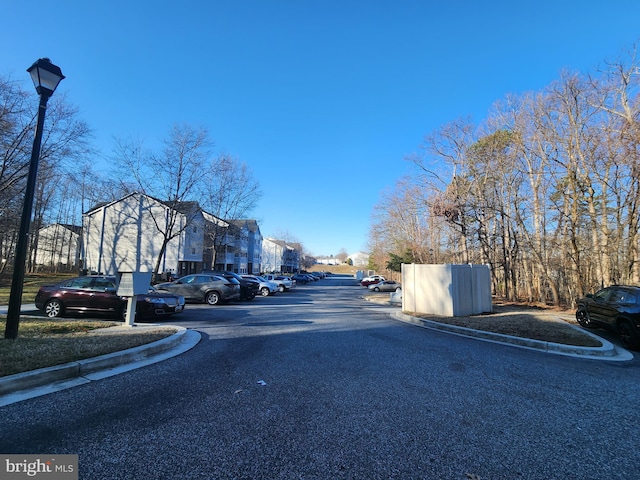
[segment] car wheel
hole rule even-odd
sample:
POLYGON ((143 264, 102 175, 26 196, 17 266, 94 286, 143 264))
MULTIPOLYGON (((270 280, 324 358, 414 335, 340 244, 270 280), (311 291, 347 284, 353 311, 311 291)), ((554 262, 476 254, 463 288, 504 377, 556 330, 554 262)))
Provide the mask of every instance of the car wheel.
POLYGON ((576 313, 576 319, 581 326, 587 328, 594 328, 594 326, 589 316, 589 314, 585 309, 581 308, 576 313))
POLYGON ((640 347, 640 339, 637 332, 630 321, 625 320, 618 323, 618 332, 621 339, 624 347, 629 349, 636 350, 640 347))
POLYGON ((401 287, 397 287, 395 290, 395 292, 400 292, 402 290, 401 287))
POLYGON ((58 299, 53 299, 48 301, 45 305, 44 310, 45 315, 50 318, 53 318, 62 316, 63 310, 63 305, 58 299))
POLYGON ((374 287, 373 290, 374 292, 378 292, 380 291, 379 287, 374 287))
POLYGON ((263 287, 261 290, 262 297, 263 296, 265 297, 269 296, 270 292, 269 288, 267 287, 263 287))
POLYGON ((216 305, 220 303, 221 301, 220 297, 218 293, 214 291, 207 293, 205 299, 206 303, 210 305, 216 305))
POLYGON ((284 293, 285 291, 285 287, 284 285, 280 285, 278 286, 278 290, 280 293, 284 293))

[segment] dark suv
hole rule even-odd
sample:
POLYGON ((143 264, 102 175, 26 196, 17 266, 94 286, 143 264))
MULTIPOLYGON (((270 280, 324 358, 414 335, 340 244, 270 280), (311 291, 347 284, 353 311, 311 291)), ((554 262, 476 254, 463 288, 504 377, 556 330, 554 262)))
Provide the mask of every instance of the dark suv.
POLYGON ((206 270, 201 273, 210 274, 223 277, 227 279, 234 278, 240 283, 240 300, 253 300, 258 293, 260 286, 260 282, 245 278, 234 272, 228 271, 210 270, 206 270))
POLYGON ((580 325, 587 328, 593 328, 602 327, 616 332, 620 335, 623 345, 627 348, 636 350, 640 348, 640 287, 630 286, 611 286, 602 289, 579 300, 577 305, 576 318, 580 325))

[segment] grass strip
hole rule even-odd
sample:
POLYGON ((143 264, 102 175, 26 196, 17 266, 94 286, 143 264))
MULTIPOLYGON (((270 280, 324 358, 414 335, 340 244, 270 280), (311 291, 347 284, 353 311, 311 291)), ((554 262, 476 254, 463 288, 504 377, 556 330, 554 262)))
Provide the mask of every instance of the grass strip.
POLYGON ((18 338, 14 340, 0 339, 0 376, 4 376, 90 358, 131 348, 156 341, 173 334, 175 331, 168 329, 130 329, 117 331, 99 330, 108 327, 123 324, 114 322, 79 320, 43 320, 26 318, 21 320, 18 338))

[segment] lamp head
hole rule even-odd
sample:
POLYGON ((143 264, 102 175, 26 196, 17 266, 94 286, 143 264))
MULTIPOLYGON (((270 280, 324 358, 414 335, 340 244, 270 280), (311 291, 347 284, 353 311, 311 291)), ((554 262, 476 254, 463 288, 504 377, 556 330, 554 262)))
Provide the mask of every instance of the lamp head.
POLYGON ((50 59, 46 58, 41 58, 35 62, 32 66, 27 69, 30 74, 37 92, 40 95, 51 96, 57 87, 61 80, 65 78, 59 67, 51 63, 50 59))

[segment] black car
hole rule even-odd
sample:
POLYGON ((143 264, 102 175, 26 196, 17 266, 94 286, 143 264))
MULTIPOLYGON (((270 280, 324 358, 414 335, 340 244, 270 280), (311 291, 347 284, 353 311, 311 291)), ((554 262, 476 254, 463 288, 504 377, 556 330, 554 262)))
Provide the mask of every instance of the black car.
POLYGON ((185 307, 185 299, 183 296, 174 294, 167 292, 160 292, 150 285, 148 292, 143 295, 141 294, 136 296, 136 319, 152 318, 169 315, 182 312, 185 307))
POLYGON ((260 288, 260 283, 255 280, 244 278, 235 272, 214 270, 206 270, 201 273, 204 273, 223 277, 227 279, 234 278, 240 283, 240 300, 253 300, 258 293, 260 288))
MULTIPOLYGON (((54 285, 41 286, 35 298, 35 306, 50 318, 59 317, 69 313, 89 313, 110 315, 121 319, 125 314, 128 298, 117 295, 117 282, 114 276, 92 275, 72 278, 54 285)), ((153 317, 178 313, 184 309, 185 299, 180 295, 158 292, 150 286, 148 293, 136 296, 136 318, 153 317)))
POLYGON ((309 282, 310 281, 309 277, 305 274, 301 274, 300 273, 292 275, 292 279, 296 280, 297 283, 305 284, 309 282))
POLYGON ((576 318, 580 325, 587 328, 595 328, 600 327, 617 332, 621 338, 623 345, 627 348, 636 350, 640 348, 640 287, 630 286, 611 286, 602 289, 579 300, 577 305, 576 318))

